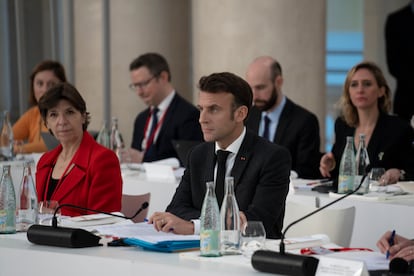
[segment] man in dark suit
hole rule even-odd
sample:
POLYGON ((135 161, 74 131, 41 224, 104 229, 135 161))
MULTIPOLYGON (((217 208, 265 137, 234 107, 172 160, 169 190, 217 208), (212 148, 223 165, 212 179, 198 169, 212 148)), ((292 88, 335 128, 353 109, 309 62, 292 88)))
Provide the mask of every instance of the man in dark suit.
POLYGON ((390 14, 387 18, 385 26, 386 58, 389 71, 392 76, 396 79, 397 85, 394 97, 394 108, 393 112, 402 118, 409 120, 414 114, 414 80, 413 82, 414 71, 414 0, 410 4, 397 11, 390 14))
POLYGON ((132 82, 129 87, 144 101, 148 108, 141 112, 135 119, 131 149, 123 153, 122 158, 134 162, 149 162, 172 157, 178 158, 177 154, 172 144, 172 140, 191 140, 202 141, 202 134, 200 126, 198 122, 199 112, 197 108, 180 96, 174 89, 171 83, 171 73, 167 62, 164 57, 156 53, 147 53, 136 58, 130 65, 130 74, 132 82))
POLYGON ((288 99, 282 92, 283 79, 281 65, 271 57, 267 56, 257 58, 249 65, 246 76, 247 81, 251 87, 253 92, 253 107, 249 113, 247 121, 247 127, 261 136, 275 143, 285 147, 289 150, 292 158, 292 169, 302 178, 320 178, 319 168, 320 152, 320 146, 319 125, 317 117, 312 113, 288 99))
POLYGON ((194 147, 189 156, 188 166, 172 200, 165 212, 156 212, 151 216, 150 221, 158 231, 173 231, 180 234, 197 234, 199 230, 199 219, 204 197, 206 190, 206 182, 211 181, 216 178, 216 151, 225 150, 230 152, 226 162, 226 176, 234 176, 234 181, 236 198, 239 205, 241 222, 252 220, 262 221, 268 238, 280 238, 282 229, 285 207, 285 202, 289 187, 289 177, 291 161, 289 152, 284 148, 269 142, 253 133, 246 130, 244 123, 247 117, 252 101, 252 93, 248 83, 241 78, 231 73, 215 73, 200 79, 199 84, 200 91, 198 105, 200 112, 200 122, 204 137, 206 142, 194 147))

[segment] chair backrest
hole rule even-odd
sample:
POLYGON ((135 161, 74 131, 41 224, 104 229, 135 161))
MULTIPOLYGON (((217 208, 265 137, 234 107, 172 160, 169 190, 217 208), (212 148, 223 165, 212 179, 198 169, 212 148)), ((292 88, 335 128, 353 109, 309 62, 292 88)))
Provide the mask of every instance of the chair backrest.
MULTIPOLYGON (((122 205, 121 212, 126 216, 130 216, 134 215, 145 201, 146 201, 150 204, 150 193, 145 193, 147 194, 133 195, 123 194, 122 197, 122 205)), ((147 216, 148 212, 148 208, 145 209, 138 215, 131 220, 136 223, 139 222, 143 222, 144 220, 147 216)))
MULTIPOLYGON (((327 208, 309 217, 295 225, 294 225, 286 232, 286 238, 291 237, 309 236, 315 234, 327 234, 331 242, 341 246, 349 247, 352 235, 355 216, 355 206, 342 209, 332 208, 327 208)), ((287 201, 284 222, 284 227, 286 227, 292 222, 315 210, 317 208, 302 204, 290 201, 287 201)))

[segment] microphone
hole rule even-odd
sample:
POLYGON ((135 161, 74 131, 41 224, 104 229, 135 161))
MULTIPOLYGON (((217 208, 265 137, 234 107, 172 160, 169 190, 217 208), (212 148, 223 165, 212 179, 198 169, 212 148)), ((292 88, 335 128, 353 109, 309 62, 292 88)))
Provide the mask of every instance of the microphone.
POLYGON ((52 226, 33 224, 35 225, 30 226, 27 232, 27 237, 29 241, 35 244, 44 245, 73 248, 82 248, 87 247, 100 246, 99 241, 101 238, 95 235, 90 232, 80 228, 58 227, 57 222, 57 212, 63 207, 68 207, 76 209, 84 210, 96 213, 100 213, 116 217, 127 219, 133 219, 149 206, 148 202, 144 202, 134 215, 130 216, 124 216, 111 213, 78 206, 70 204, 62 204, 57 207, 52 218, 52 226))
POLYGON ((251 262, 254 268, 259 271, 278 274, 295 276, 299 275, 310 276, 315 275, 319 260, 315 257, 292 254, 285 252, 285 245, 284 241, 286 232, 294 225, 315 214, 353 194, 359 190, 368 174, 369 165, 358 186, 353 190, 333 201, 321 207, 298 219, 289 224, 282 233, 278 252, 266 250, 257 250, 252 256, 251 262))
POLYGON ((412 273, 412 263, 405 260, 401 258, 395 258, 391 260, 389 264, 389 272, 393 273, 391 274, 394 275, 406 275, 412 273))

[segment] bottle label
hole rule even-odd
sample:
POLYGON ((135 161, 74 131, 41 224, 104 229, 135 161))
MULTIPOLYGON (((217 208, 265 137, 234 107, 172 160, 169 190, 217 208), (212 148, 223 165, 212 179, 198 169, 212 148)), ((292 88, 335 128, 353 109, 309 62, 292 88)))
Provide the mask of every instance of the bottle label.
POLYGON ((220 254, 220 231, 218 230, 202 230, 200 233, 200 255, 203 256, 219 256, 220 254))
POLYGON ((32 209, 21 209, 18 211, 18 215, 17 222, 20 223, 27 223, 32 224, 36 223, 36 210, 32 209))
POLYGON ((16 223, 14 214, 15 214, 13 210, 7 210, 4 209, 0 210, 0 233, 15 233, 16 231, 16 223))
POLYGON ((353 190, 354 185, 354 176, 346 175, 340 175, 338 181, 338 193, 346 193, 353 190))

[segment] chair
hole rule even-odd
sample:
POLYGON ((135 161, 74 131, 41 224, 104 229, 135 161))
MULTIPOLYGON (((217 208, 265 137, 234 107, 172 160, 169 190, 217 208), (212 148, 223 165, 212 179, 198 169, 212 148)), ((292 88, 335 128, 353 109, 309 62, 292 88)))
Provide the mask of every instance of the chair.
MULTIPOLYGON (((328 208, 321 211, 292 226, 286 233, 286 237, 294 237, 307 236, 315 234, 327 234, 331 242, 341 246, 349 247, 352 235, 355 216, 355 206, 343 209, 328 208)), ((284 227, 286 227, 292 222, 315 210, 317 208, 302 204, 290 201, 287 201, 284 222, 284 227)))
MULTIPOLYGON (((126 216, 133 216, 138 210, 145 201, 150 202, 150 193, 145 193, 147 194, 133 195, 123 194, 122 197, 122 205, 121 212, 126 216)), ((147 216, 148 212, 148 208, 145 209, 138 215, 131 220, 136 223, 139 222, 143 222, 144 220, 147 216)))

